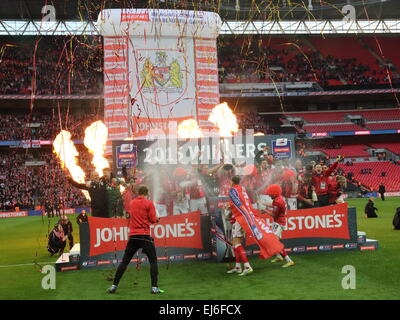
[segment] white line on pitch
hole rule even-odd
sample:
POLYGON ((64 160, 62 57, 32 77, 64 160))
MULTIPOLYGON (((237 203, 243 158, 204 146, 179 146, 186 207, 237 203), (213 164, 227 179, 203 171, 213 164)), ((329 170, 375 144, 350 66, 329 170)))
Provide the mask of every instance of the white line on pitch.
POLYGON ((39 263, 34 263, 22 264, 6 265, 0 265, 0 268, 10 267, 27 266, 31 265, 44 264, 54 264, 57 262, 37 262, 39 263))

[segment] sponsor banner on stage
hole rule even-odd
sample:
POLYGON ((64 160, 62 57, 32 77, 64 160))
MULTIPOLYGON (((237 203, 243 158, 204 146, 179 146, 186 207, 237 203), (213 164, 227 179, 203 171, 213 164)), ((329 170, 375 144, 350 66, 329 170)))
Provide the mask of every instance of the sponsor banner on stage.
MULTIPOLYGON (((156 247, 174 247, 203 249, 200 226, 200 212, 197 211, 186 214, 166 217, 162 218, 160 222, 151 226, 151 235, 154 239, 156 247)), ((107 218, 89 217, 89 226, 90 238, 89 255, 93 256, 111 252, 124 250, 129 238, 129 229, 128 220, 117 218, 107 218)))
POLYGON ((28 216, 28 211, 22 211, 16 212, 12 211, 14 212, 0 212, 0 218, 7 218, 20 217, 24 217, 28 216))
MULTIPOLYGON (((160 262, 168 262, 172 260, 191 260, 206 259, 211 257, 210 228, 209 216, 202 215, 199 211, 184 214, 165 217, 161 218, 160 222, 151 226, 151 235, 154 241, 160 262)), ((82 267, 105 266, 106 262, 116 258, 121 259, 127 243, 129 239, 129 227, 127 219, 115 218, 107 218, 89 217, 88 223, 80 225, 81 253, 80 259, 82 267), (89 261, 97 261, 96 265, 87 263, 89 261)), ((144 256, 140 254, 141 261, 147 261, 144 256)))
MULTIPOLYGON (((296 210, 289 210, 287 216, 287 225, 282 234, 282 239, 317 238, 346 239, 350 240, 350 232, 348 222, 348 204, 346 203, 319 208, 296 210)), ((273 221, 271 217, 267 214, 263 214, 257 211, 257 216, 266 220, 267 224, 271 225, 273 221)), ((254 244, 254 240, 249 239, 248 244, 254 244)))
MULTIPOLYGON (((289 211, 287 215, 287 224, 286 228, 282 233, 282 240, 287 250, 288 248, 292 254, 303 253, 330 252, 344 250, 357 250, 357 234, 356 215, 355 208, 348 208, 347 203, 319 208, 289 211)), ((229 245, 225 242, 230 236, 230 225, 224 222, 223 213, 218 212, 212 218, 214 232, 212 232, 213 236, 212 244, 215 252, 213 256, 217 261, 233 261, 233 256, 229 249, 229 245)), ((253 250, 254 255, 259 249, 253 236, 248 234, 246 235, 246 250, 253 250)), ((265 221, 270 226, 272 222, 272 218, 267 214, 263 214, 254 209, 256 215, 265 221)))

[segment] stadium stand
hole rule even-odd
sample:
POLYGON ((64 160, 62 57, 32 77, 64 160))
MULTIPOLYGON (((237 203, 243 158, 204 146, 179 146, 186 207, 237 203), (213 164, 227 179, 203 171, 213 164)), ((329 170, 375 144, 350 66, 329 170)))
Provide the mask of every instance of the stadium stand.
POLYGON ((356 131, 365 130, 365 128, 359 126, 354 124, 346 124, 326 125, 312 125, 308 124, 303 126, 303 129, 307 132, 313 133, 322 132, 326 132, 347 131, 356 131))
POLYGON ((90 112, 85 113, 87 114, 64 114, 59 117, 55 115, 51 115, 44 113, 34 113, 31 118, 28 114, 0 114, 0 141, 11 140, 22 140, 26 139, 43 140, 53 139, 60 130, 60 121, 63 129, 70 131, 73 139, 79 139, 83 138, 84 129, 91 123, 101 118, 100 116, 90 112))
POLYGON ((382 130, 399 129, 400 131, 400 122, 382 122, 372 123, 368 122, 367 124, 366 122, 366 128, 370 129, 371 130, 382 130))
POLYGON ((371 121, 385 121, 400 119, 400 109, 386 109, 382 110, 371 110, 357 111, 353 111, 349 114, 358 115, 362 115, 366 120, 371 121))
POLYGON ((370 157, 371 155, 365 150, 369 148, 369 147, 365 145, 362 145, 357 144, 353 145, 344 145, 339 148, 332 149, 324 148, 313 148, 313 150, 323 152, 329 156, 329 157, 334 158, 340 155, 341 155, 347 158, 350 157, 370 157))
MULTIPOLYGON (((33 209, 37 204, 43 204, 45 199, 52 201, 56 199, 61 199, 64 208, 80 207, 88 204, 81 191, 71 187, 67 181, 65 170, 62 170, 56 159, 54 154, 49 150, 41 150, 36 152, 35 155, 21 151, 15 150, 0 153, 0 210, 11 210, 16 207, 33 209), (26 161, 44 161, 47 165, 27 165, 26 161)), ((85 170, 85 172, 90 172, 90 157, 81 150, 79 159, 79 163, 85 170)))
POLYGON ((326 58, 331 57, 331 61, 334 62, 333 66, 339 66, 339 68, 343 68, 342 62, 350 64, 351 68, 348 68, 349 73, 345 79, 348 84, 361 84, 384 83, 385 73, 383 68, 379 64, 374 56, 359 41, 352 38, 345 38, 341 37, 335 38, 329 38, 329 40, 319 37, 311 37, 310 41, 321 53, 326 58), (342 49, 346 47, 346 51, 342 49))
POLYGON ((238 122, 239 128, 244 129, 254 129, 255 132, 258 132, 267 133, 268 130, 265 121, 256 113, 248 112, 250 113, 236 114, 238 122))
POLYGON ((0 62, 0 94, 31 94, 33 90, 37 95, 58 94, 94 94, 102 92, 103 75, 102 68, 103 55, 101 43, 95 36, 93 41, 94 45, 82 45, 82 39, 66 37, 48 37, 39 42, 34 38, 25 37, 23 41, 8 37, 1 37, 0 42, 1 53, 0 62), (73 60, 71 58, 73 52, 73 60))
POLYGON ((373 143, 375 144, 370 144, 371 147, 375 149, 385 149, 398 155, 400 155, 400 143, 373 143))
POLYGON ((286 116, 295 117, 300 117, 304 119, 304 121, 311 123, 328 123, 341 122, 345 122, 345 116, 347 112, 315 112, 310 113, 294 113, 286 114, 286 116))
POLYGON ((339 166, 345 173, 352 172, 354 175, 354 179, 362 184, 371 188, 376 191, 381 183, 385 185, 387 192, 396 191, 400 191, 400 166, 387 161, 380 162, 369 162, 355 163, 351 166, 346 166, 344 163, 339 166), (361 169, 372 169, 370 174, 361 174, 361 169), (382 172, 386 172, 386 176, 382 176, 382 172))
MULTIPOLYGON (((240 82, 288 82, 311 81, 317 82, 324 87, 329 86, 352 85, 368 85, 389 84, 387 68, 389 64, 394 71, 400 67, 399 60, 395 55, 387 56, 387 61, 379 61, 379 55, 374 53, 374 49, 370 49, 360 41, 344 37, 332 38, 311 37, 310 40, 298 40, 294 42, 288 38, 261 38, 257 41, 249 43, 243 37, 232 40, 225 39, 220 43, 219 58, 220 78, 221 82, 233 83, 240 82)), ((389 39, 382 38, 383 43, 389 42, 387 48, 394 48, 397 37, 389 39)), ((390 79, 392 83, 399 81, 400 77, 398 73, 390 71, 390 79)))

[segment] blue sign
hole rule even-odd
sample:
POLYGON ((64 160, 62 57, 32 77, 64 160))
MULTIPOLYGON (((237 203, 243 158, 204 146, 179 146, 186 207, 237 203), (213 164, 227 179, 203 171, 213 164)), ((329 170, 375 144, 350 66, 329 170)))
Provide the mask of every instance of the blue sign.
POLYGON ((290 159, 292 154, 291 140, 290 140, 286 138, 279 138, 277 139, 272 141, 272 152, 274 157, 280 159, 290 159))
POLYGON ((121 145, 116 147, 117 168, 120 169, 124 166, 127 168, 132 168, 136 167, 137 163, 137 147, 134 143, 126 143, 121 144, 121 145))

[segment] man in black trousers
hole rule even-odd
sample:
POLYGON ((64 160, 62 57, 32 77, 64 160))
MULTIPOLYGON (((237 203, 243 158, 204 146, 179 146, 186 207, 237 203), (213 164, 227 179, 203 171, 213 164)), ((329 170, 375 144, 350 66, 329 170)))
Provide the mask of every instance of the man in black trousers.
POLYGON ((130 228, 129 239, 121 264, 118 266, 112 286, 108 290, 109 293, 115 293, 119 283, 126 269, 135 253, 140 249, 146 254, 150 262, 151 288, 151 294, 158 294, 164 292, 164 291, 158 288, 158 268, 156 250, 154 243, 154 239, 150 236, 150 225, 158 222, 159 220, 156 215, 156 210, 153 202, 147 199, 148 194, 148 190, 146 186, 140 186, 138 192, 138 197, 132 200, 128 206, 127 210, 129 214, 129 230, 130 228))
POLYGON ((378 192, 380 193, 382 201, 386 200, 385 199, 385 196, 384 195, 386 191, 385 187, 382 182, 381 185, 379 187, 378 192))

